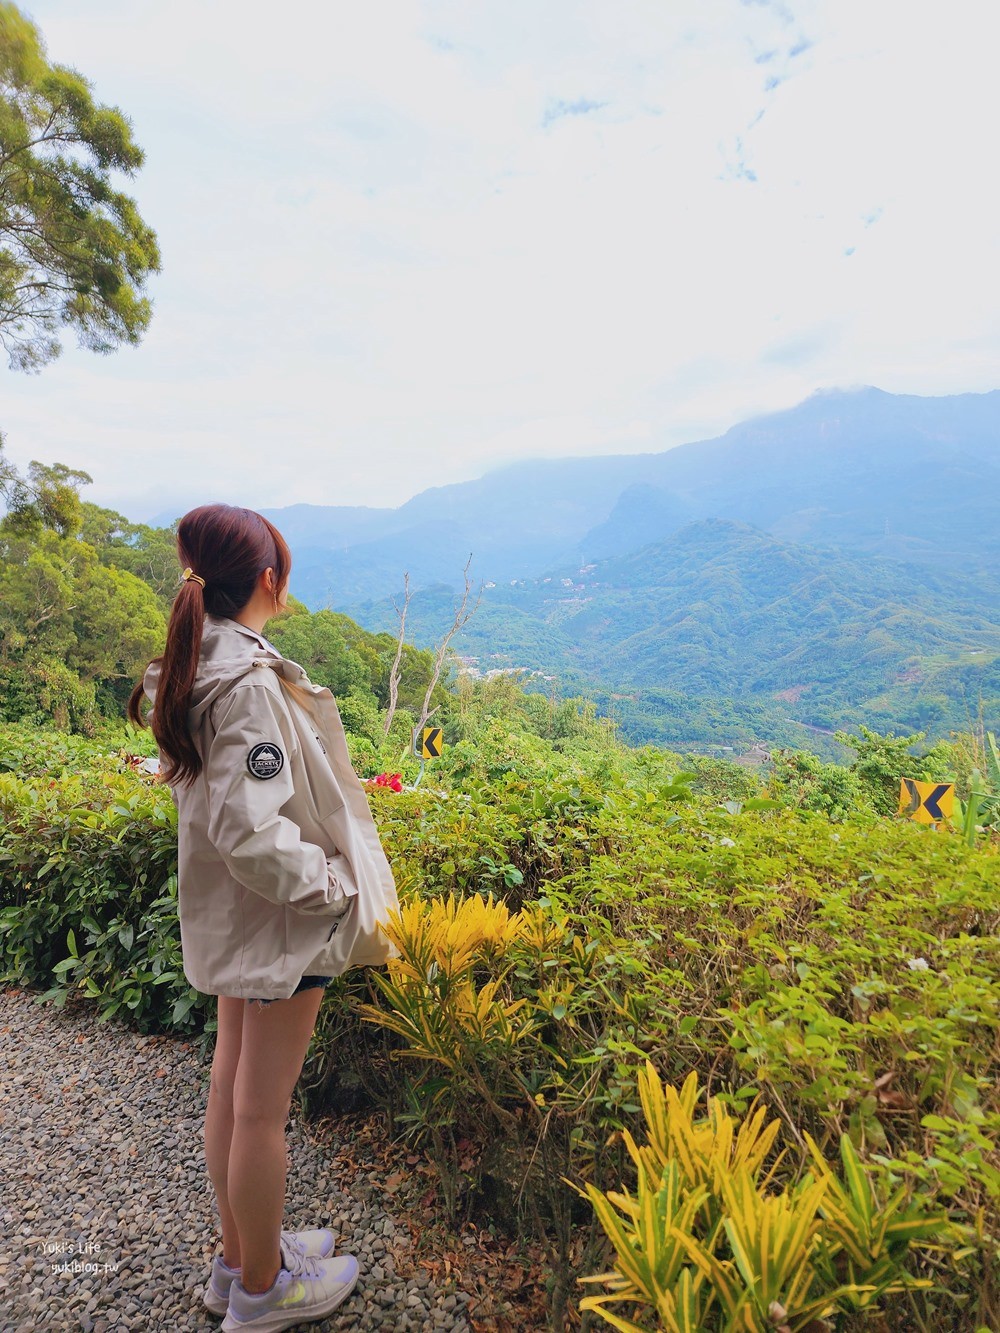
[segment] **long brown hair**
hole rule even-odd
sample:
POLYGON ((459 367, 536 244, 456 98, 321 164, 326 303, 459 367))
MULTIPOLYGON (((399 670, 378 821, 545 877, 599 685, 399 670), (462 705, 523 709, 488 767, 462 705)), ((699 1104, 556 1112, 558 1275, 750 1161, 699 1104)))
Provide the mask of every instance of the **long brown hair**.
MULTIPOLYGON (((221 504, 209 504, 193 509, 181 519, 178 528, 178 553, 181 563, 205 581, 204 588, 194 577, 184 582, 175 597, 171 612, 164 655, 154 660, 162 665, 155 703, 150 719, 151 729, 169 766, 161 778, 168 782, 192 783, 202 769, 202 761, 190 734, 187 717, 199 661, 205 614, 233 618, 251 600, 260 574, 268 568, 274 569, 276 590, 282 589, 291 567, 290 550, 280 533, 266 518, 252 510, 221 504)), ((138 726, 147 725, 140 709, 145 690, 140 679, 128 701, 127 717, 138 726)))

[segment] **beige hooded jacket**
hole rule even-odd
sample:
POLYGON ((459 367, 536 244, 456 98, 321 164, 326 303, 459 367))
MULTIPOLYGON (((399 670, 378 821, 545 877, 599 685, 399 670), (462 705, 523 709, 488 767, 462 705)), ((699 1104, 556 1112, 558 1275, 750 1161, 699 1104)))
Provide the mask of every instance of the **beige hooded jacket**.
MULTIPOLYGON (((206 994, 273 999, 289 998, 303 975, 339 975, 351 966, 382 963, 396 953, 378 926, 398 904, 393 878, 362 787, 351 766, 343 726, 331 691, 310 683, 301 667, 280 655, 261 635, 233 620, 207 615, 189 719, 192 737, 204 764, 194 784, 170 787, 178 810, 178 909, 185 976, 193 987, 206 994), (305 693, 308 708, 295 695, 305 693)), ((160 667, 154 662, 144 676, 144 689, 154 706, 160 667)))

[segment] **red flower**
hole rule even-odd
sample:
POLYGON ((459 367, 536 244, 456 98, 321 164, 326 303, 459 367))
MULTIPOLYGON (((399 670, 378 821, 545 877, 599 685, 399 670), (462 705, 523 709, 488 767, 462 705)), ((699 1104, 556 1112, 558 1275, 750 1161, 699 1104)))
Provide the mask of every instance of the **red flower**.
POLYGON ((403 789, 401 774, 397 773, 392 774, 382 773, 373 778, 368 780, 378 787, 388 788, 396 792, 401 792, 403 789))

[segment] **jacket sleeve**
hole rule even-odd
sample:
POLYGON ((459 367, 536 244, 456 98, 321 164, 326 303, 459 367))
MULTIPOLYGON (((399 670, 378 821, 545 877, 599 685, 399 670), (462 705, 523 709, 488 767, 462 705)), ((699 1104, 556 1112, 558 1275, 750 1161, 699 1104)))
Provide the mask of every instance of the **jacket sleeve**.
POLYGON ((343 856, 328 858, 321 847, 303 840, 297 824, 279 812, 294 794, 289 760, 299 746, 286 707, 265 685, 249 683, 235 687, 221 703, 215 718, 216 730, 203 763, 208 805, 208 837, 237 881, 269 900, 307 914, 333 916, 344 912, 356 890, 343 856))

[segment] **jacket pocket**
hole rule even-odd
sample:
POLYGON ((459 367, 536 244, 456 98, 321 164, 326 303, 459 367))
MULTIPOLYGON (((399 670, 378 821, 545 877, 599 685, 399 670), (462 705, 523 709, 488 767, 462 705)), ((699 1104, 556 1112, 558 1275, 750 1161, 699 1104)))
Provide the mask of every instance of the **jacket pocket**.
POLYGON ((356 895, 347 901, 344 912, 335 918, 330 928, 327 938, 327 944, 331 941, 345 922, 345 919, 349 916, 355 905, 356 901, 356 895))
POLYGON ((306 769, 306 781, 305 785, 308 801, 313 810, 318 821, 324 824, 343 810, 346 803, 344 793, 322 754, 312 754, 306 769))
POLYGON ((313 803, 319 822, 325 825, 330 820, 339 814, 344 808, 346 803, 343 797, 330 792, 322 792, 313 795, 313 803))
POLYGON ((332 907, 336 896, 342 898, 342 908, 338 914, 334 906, 333 913, 338 919, 348 911, 359 895, 359 886, 353 868, 345 855, 340 852, 326 858, 331 890, 332 907))

